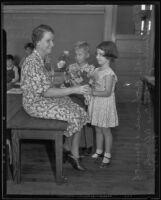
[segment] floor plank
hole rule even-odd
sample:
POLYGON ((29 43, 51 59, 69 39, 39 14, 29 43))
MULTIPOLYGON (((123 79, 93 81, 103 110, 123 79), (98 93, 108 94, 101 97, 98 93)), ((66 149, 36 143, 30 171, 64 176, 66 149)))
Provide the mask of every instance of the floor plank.
POLYGON ((27 141, 23 142, 21 146, 22 150, 22 182, 18 185, 11 181, 7 181, 7 194, 25 194, 72 195, 104 195, 102 194, 111 195, 118 195, 155 194, 155 181, 154 174, 155 170, 154 161, 154 151, 155 153, 154 139, 153 122, 152 107, 133 103, 123 103, 118 105, 119 121, 120 125, 116 128, 112 129, 113 135, 112 162, 110 166, 104 169, 100 169, 98 165, 94 163, 91 157, 83 157, 83 163, 89 171, 84 172, 80 172, 73 169, 69 163, 65 163, 63 166, 63 173, 68 179, 68 183, 63 185, 55 185, 55 174, 52 169, 51 162, 52 158, 54 161, 54 155, 51 142, 33 141, 35 142, 27 141), (137 120, 139 117, 139 123, 137 120))

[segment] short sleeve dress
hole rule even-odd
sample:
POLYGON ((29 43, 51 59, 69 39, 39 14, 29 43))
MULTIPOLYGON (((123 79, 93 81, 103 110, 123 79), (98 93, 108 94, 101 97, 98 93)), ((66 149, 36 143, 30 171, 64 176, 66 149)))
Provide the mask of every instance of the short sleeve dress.
POLYGON ((64 120, 68 122, 67 132, 66 130, 64 133, 67 137, 71 136, 78 131, 80 131, 83 126, 84 125, 89 122, 89 118, 87 112, 77 104, 71 101, 70 97, 67 96, 63 97, 43 97, 43 93, 51 87, 52 87, 52 78, 47 69, 45 69, 43 60, 39 54, 35 49, 32 54, 26 58, 22 66, 21 75, 21 86, 23 93, 23 106, 25 110, 30 116, 47 119, 53 119, 64 120))
POLYGON ((112 92, 110 96, 108 97, 91 96, 91 97, 88 108, 91 124, 95 126, 108 128, 109 127, 114 127, 118 126, 118 117, 116 108, 115 95, 115 85, 117 81, 117 77, 116 75, 111 68, 106 69, 102 71, 99 71, 99 68, 96 68, 94 72, 94 73, 96 76, 94 77, 97 77, 95 85, 95 90, 99 91, 103 91, 105 88, 105 81, 104 77, 107 75, 115 76, 114 77, 114 83, 112 88, 112 92))

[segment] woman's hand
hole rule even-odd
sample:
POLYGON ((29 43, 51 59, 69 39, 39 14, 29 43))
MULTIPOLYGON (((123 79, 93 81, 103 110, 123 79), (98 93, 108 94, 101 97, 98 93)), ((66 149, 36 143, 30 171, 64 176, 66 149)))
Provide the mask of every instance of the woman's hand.
POLYGON ((89 85, 84 85, 82 86, 78 86, 74 87, 74 93, 81 94, 90 94, 91 92, 91 87, 90 89, 89 85))

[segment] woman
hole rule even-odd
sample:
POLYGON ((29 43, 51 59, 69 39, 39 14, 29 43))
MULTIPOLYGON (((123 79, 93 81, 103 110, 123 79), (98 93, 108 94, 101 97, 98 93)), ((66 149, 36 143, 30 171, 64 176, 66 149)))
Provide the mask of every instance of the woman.
MULTIPOLYGON (((32 35, 32 39, 34 46, 34 50, 32 54, 27 57, 22 66, 21 77, 21 87, 23 91, 23 106, 28 114, 34 117, 38 117, 48 119, 53 119, 64 120, 68 122, 68 126, 66 131, 64 134, 68 140, 65 141, 71 140, 71 152, 68 156, 68 160, 72 165, 75 169, 83 171, 86 169, 80 164, 79 153, 79 145, 81 133, 81 129, 88 121, 88 116, 84 109, 78 105, 71 101, 70 97, 67 96, 74 93, 81 94, 85 94, 90 91, 87 85, 77 87, 65 88, 56 88, 52 86, 52 80, 48 70, 45 67, 44 63, 46 56, 51 53, 52 49, 54 46, 54 39, 55 35, 53 29, 47 25, 40 25, 33 30, 32 35)), ((69 150, 68 144, 66 141, 66 150, 69 150)))

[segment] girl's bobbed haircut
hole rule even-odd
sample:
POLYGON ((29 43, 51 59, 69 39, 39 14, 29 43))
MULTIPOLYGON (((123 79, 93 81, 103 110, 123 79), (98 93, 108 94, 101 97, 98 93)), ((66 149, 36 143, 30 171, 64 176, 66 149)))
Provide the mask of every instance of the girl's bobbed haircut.
POLYGON ((42 24, 40 25, 34 29, 33 28, 32 35, 32 41, 35 48, 36 46, 36 44, 42 39, 45 32, 51 32, 54 36, 55 33, 53 29, 49 26, 47 25, 42 24))
POLYGON ((117 47, 115 43, 111 41, 104 41, 98 45, 97 48, 98 49, 100 49, 104 51, 104 55, 103 56, 112 61, 117 58, 118 58, 118 52, 117 47))

